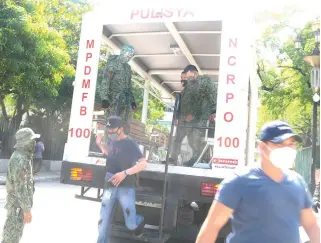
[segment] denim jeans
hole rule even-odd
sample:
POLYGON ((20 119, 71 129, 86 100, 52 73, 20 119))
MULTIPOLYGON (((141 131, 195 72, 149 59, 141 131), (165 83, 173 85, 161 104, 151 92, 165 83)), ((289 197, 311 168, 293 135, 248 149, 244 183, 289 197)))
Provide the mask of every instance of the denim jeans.
POLYGON ((113 216, 114 209, 117 199, 123 211, 126 227, 131 231, 136 230, 143 220, 143 216, 136 214, 135 195, 135 188, 115 187, 105 188, 102 199, 102 204, 100 213, 99 228, 99 235, 97 243, 110 243, 110 233, 111 223, 113 216))

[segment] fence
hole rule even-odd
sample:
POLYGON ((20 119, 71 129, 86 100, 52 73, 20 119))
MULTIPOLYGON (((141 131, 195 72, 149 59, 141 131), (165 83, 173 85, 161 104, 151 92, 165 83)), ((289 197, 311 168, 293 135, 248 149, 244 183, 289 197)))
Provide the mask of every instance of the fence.
MULTIPOLYGON (((47 160, 62 160, 64 148, 65 143, 67 139, 67 133, 66 128, 68 124, 63 125, 56 122, 52 119, 48 118, 43 119, 36 118, 29 126, 37 133, 41 134, 41 137, 45 146, 45 151, 42 157, 47 160)), ((5 159, 9 158, 13 150, 15 140, 16 126, 11 122, 0 118, 0 158, 5 159)))
POLYGON ((298 151, 295 163, 295 170, 305 179, 306 183, 308 183, 309 184, 311 180, 311 174, 312 156, 312 147, 308 147, 298 151))
MULTIPOLYGON (((36 119, 30 127, 37 133, 41 133, 45 147, 44 159, 49 160, 62 160, 63 155, 64 147, 67 137, 67 132, 63 127, 67 128, 67 123, 63 126, 53 121, 53 120, 49 118, 47 119, 36 119)), ((0 158, 9 158, 12 152, 15 141, 14 137, 16 132, 15 125, 9 121, 0 118, 0 158)), ((298 151, 295 163, 295 170, 300 174, 301 174, 307 183, 310 183, 311 179, 312 150, 313 148, 309 147, 298 151)))

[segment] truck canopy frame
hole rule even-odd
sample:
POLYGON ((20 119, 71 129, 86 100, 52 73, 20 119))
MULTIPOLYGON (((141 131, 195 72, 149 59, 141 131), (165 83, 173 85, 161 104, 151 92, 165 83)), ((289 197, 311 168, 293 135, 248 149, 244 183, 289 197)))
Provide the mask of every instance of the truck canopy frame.
POLYGON ((120 48, 125 44, 129 44, 135 47, 135 54, 133 58, 130 62, 131 68, 145 79, 142 122, 146 123, 149 92, 156 93, 151 87, 152 86, 161 92, 161 99, 168 105, 172 104, 172 99, 176 94, 181 92, 183 88, 180 81, 180 75, 186 65, 193 64, 198 68, 200 74, 207 74, 214 82, 218 82, 221 43, 222 21, 198 21, 188 22, 184 21, 174 22, 161 22, 126 24, 116 24, 104 25, 103 29, 102 44, 105 44, 115 52, 119 52, 120 48))
POLYGON ((255 132, 257 97, 257 86, 252 83, 257 81, 251 78, 254 74, 253 70, 254 40, 252 33, 252 14, 245 12, 240 12, 234 5, 233 11, 228 5, 215 8, 190 9, 182 8, 151 8, 145 7, 125 8, 119 4, 114 5, 102 3, 84 16, 83 19, 71 115, 68 139, 65 149, 64 161, 84 163, 94 163, 94 159, 88 158, 89 138, 93 114, 93 106, 101 45, 108 45, 115 53, 125 44, 133 45, 135 49, 135 56, 130 62, 132 69, 145 79, 144 89, 143 122, 146 122, 147 116, 148 99, 151 86, 161 91, 161 98, 165 101, 171 101, 175 93, 179 93, 183 88, 180 82, 180 75, 184 67, 189 64, 195 65, 199 70, 199 74, 208 74, 214 82, 219 82, 218 89, 215 138, 211 141, 211 145, 215 145, 213 163, 218 174, 222 176, 236 167, 246 165, 246 152, 253 151, 255 132), (79 153, 74 153, 76 146, 79 153), (252 114, 246 115, 250 110, 252 114))

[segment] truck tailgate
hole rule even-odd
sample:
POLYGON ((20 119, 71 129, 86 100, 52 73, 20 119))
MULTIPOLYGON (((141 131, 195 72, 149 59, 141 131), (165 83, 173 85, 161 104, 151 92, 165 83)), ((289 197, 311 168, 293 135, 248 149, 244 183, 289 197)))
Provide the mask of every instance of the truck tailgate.
MULTIPOLYGON (((204 169, 187 167, 175 166, 169 166, 168 171, 167 177, 168 183, 168 194, 170 197, 174 197, 178 199, 190 201, 195 201, 210 202, 212 201, 217 189, 223 178, 217 178, 215 171, 213 174, 213 170, 209 169, 204 169)), ((141 186, 150 185, 152 181, 156 181, 163 182, 164 176, 165 166, 160 164, 149 164, 146 170, 145 170, 139 174, 139 179, 141 186)))

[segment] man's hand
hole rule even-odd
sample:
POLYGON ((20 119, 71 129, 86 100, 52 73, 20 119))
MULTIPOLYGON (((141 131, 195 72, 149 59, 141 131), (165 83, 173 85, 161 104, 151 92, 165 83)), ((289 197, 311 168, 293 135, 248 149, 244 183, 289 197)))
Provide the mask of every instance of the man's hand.
POLYGON ((135 102, 132 102, 131 105, 133 111, 136 111, 137 106, 135 102))
POLYGON ((104 155, 107 156, 108 154, 108 150, 103 146, 102 145, 101 149, 104 155))
POLYGON ((214 113, 210 115, 209 116, 209 120, 210 122, 214 122, 216 117, 216 114, 214 113))
POLYGON ((25 212, 24 215, 24 224, 28 224, 31 223, 32 219, 32 216, 31 211, 27 211, 29 212, 25 212))
POLYGON ((118 187, 121 182, 126 178, 126 176, 125 172, 121 172, 117 173, 108 180, 108 182, 112 182, 113 185, 117 187, 118 187))
POLYGON ((193 118, 192 114, 190 114, 186 116, 185 119, 186 122, 189 122, 193 120, 193 118))

